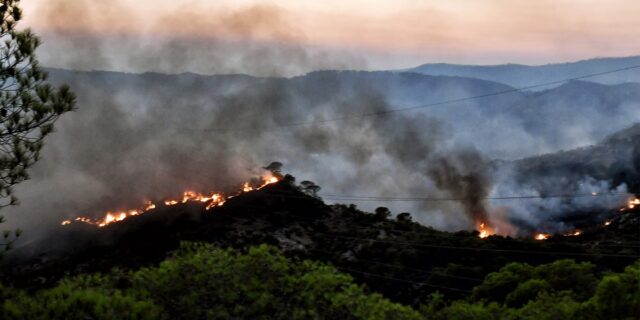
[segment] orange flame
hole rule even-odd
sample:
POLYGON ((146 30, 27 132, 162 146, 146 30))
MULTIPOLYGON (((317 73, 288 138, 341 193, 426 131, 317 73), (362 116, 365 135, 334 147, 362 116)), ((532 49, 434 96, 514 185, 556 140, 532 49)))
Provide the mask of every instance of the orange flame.
POLYGON ((546 240, 550 237, 550 234, 544 233, 539 233, 534 236, 535 241, 536 240, 541 240, 539 241, 546 240))
POLYGON ((581 230, 576 230, 574 231, 563 235, 566 236, 577 236, 583 233, 582 232, 581 230))
MULTIPOLYGON (((157 205, 150 201, 146 201, 144 205, 143 209, 135 209, 117 212, 107 212, 104 217, 97 219, 92 219, 80 216, 75 218, 74 221, 95 225, 99 227, 103 227, 113 223, 125 220, 129 217, 139 215, 155 209, 157 205)), ((223 205, 227 199, 234 197, 232 196, 225 197, 222 193, 214 193, 207 195, 188 190, 184 192, 181 200, 173 199, 168 199, 164 201, 164 206, 172 206, 180 203, 195 202, 208 203, 204 210, 209 210, 214 207, 223 205)), ((252 187, 248 182, 242 185, 242 192, 249 192, 263 188, 267 185, 275 183, 279 181, 277 177, 269 175, 262 178, 262 184, 256 188, 252 187)), ((64 220, 60 224, 64 226, 71 224, 73 220, 64 220)))
POLYGON ((478 227, 479 235, 480 238, 486 238, 494 234, 493 230, 489 227, 483 222, 481 222, 478 227))
POLYGON ((640 198, 635 197, 635 196, 630 198, 625 206, 619 209, 620 212, 624 212, 625 210, 629 210, 634 209, 640 207, 640 198))

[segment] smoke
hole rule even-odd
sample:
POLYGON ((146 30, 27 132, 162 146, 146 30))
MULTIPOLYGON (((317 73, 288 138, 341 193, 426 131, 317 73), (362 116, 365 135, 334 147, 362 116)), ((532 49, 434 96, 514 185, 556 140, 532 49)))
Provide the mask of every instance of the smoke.
MULTIPOLYGON (((256 175, 255 170, 273 160, 283 161, 285 171, 323 186, 323 194, 363 195, 389 197, 462 198, 466 201, 425 201, 421 202, 355 201, 367 210, 388 205, 395 212, 412 212, 417 221, 447 230, 471 229, 479 221, 486 221, 501 233, 513 235, 540 227, 563 229, 572 223, 563 220, 568 211, 615 206, 622 198, 614 198, 604 203, 601 198, 524 200, 508 202, 488 202, 484 198, 496 196, 603 192, 610 189, 624 191, 619 183, 606 180, 624 173, 637 172, 637 165, 621 161, 633 161, 636 149, 625 149, 626 138, 617 139, 619 146, 612 152, 609 146, 599 147, 598 152, 588 149, 585 154, 560 153, 557 159, 541 157, 540 164, 557 164, 557 168, 530 165, 536 158, 498 165, 486 155, 487 143, 479 137, 465 142, 457 133, 477 118, 468 117, 448 119, 420 113, 389 113, 388 81, 376 82, 391 75, 384 73, 354 72, 317 72, 295 78, 260 78, 238 75, 216 76, 144 74, 140 75, 105 72, 83 72, 51 70, 51 79, 55 84, 68 83, 78 95, 79 109, 61 119, 54 134, 46 141, 42 159, 32 170, 32 180, 21 184, 17 191, 23 203, 7 211, 9 225, 28 229, 56 227, 61 220, 81 215, 98 215, 105 211, 137 207, 144 201, 176 196, 187 189, 204 192, 236 189, 239 183, 256 175), (575 164, 589 158, 598 166, 578 169, 575 164), (362 118, 362 114, 385 114, 362 118)), ((390 77, 403 81, 412 75, 395 74, 390 77)), ((450 93, 449 86, 439 89, 450 93)), ((497 141, 509 141, 505 135, 497 141)), ((436 98, 443 93, 432 91, 436 98)))
MULTIPOLYGON (((137 206, 144 201, 176 196, 186 189, 205 191, 227 191, 256 174, 255 170, 275 159, 284 163, 286 171, 322 186, 325 194, 462 198, 466 201, 429 201, 399 204, 393 210, 414 212, 416 220, 443 229, 471 228, 479 221, 488 221, 510 234, 555 220, 569 208, 582 208, 580 203, 546 199, 535 205, 489 203, 484 199, 492 195, 537 193, 543 196, 553 183, 531 185, 528 178, 517 175, 527 170, 495 171, 489 160, 504 155, 515 157, 591 142, 601 132, 580 134, 555 144, 550 141, 566 132, 561 128, 546 136, 542 133, 550 124, 527 123, 529 109, 512 107, 539 103, 540 123, 558 113, 544 114, 544 110, 567 109, 552 103, 543 104, 563 89, 532 95, 522 93, 462 104, 465 109, 447 108, 411 113, 387 113, 398 105, 414 105, 505 90, 506 86, 478 80, 424 77, 413 74, 351 72, 317 72, 293 78, 263 78, 241 75, 200 76, 193 74, 164 75, 156 73, 134 74, 51 70, 51 79, 55 84, 68 83, 78 95, 78 111, 64 116, 57 124, 57 131, 46 141, 42 160, 31 170, 32 180, 19 185, 17 192, 23 204, 8 210, 9 225, 34 230, 57 226, 62 219, 137 206), (381 114, 385 116, 360 117, 364 114, 381 114), (541 146, 531 145, 531 141, 541 141, 541 146)), ((169 22, 192 23, 188 30, 219 29, 218 37, 172 37, 168 29, 152 39, 131 33, 127 20, 145 18, 128 11, 122 0, 107 4, 79 0, 70 8, 65 1, 52 1, 41 9, 49 20, 77 18, 77 25, 103 34, 99 37, 74 33, 60 24, 59 32, 48 36, 39 56, 49 65, 78 69, 99 68, 112 70, 217 73, 244 72, 271 76, 295 74, 305 70, 359 65, 360 59, 347 56, 333 56, 286 39, 304 38, 275 6, 210 11, 199 8, 173 12, 165 21, 145 21, 148 27, 160 28, 169 22), (113 22, 113 30, 96 30, 113 22), (62 50, 69 53, 65 56, 56 55, 62 50), (126 19, 114 18, 121 13, 126 19)), ((603 178, 597 176, 578 191, 619 187, 601 184, 603 178)), ((596 115, 585 105, 581 116, 601 121, 607 115, 596 115)), ((616 124, 638 118, 616 114, 616 124)), ((569 177, 570 182, 584 180, 584 173, 569 177)), ((389 203, 367 202, 365 209, 389 203)), ((623 104, 629 113, 637 104, 623 104)))
POLYGON ((56 0, 44 2, 31 13, 39 19, 31 22, 37 32, 41 29, 44 43, 38 53, 42 64, 52 67, 80 70, 107 70, 131 72, 144 72, 148 71, 169 73, 192 72, 204 74, 228 74, 241 73, 264 76, 289 76, 320 69, 353 68, 364 68, 365 64, 363 60, 348 53, 335 50, 329 51, 307 44, 306 37, 290 20, 288 11, 276 5, 260 4, 228 7, 221 4, 183 3, 147 8, 148 13, 125 1, 98 2, 89 0, 56 0))
POLYGON ((105 211, 137 207, 142 201, 174 197, 187 189, 205 192, 235 189, 237 184, 254 176, 257 169, 272 160, 284 161, 286 170, 305 179, 313 180, 330 191, 345 194, 357 190, 379 194, 402 195, 419 193, 469 199, 469 203, 420 203, 414 212, 425 212, 419 220, 447 228, 470 227, 486 210, 481 200, 491 189, 487 160, 473 146, 456 144, 448 133, 451 129, 438 120, 422 115, 396 115, 384 117, 355 117, 346 121, 320 122, 342 114, 364 114, 389 111, 390 107, 378 89, 348 76, 361 77, 368 73, 319 73, 319 80, 311 76, 288 79, 267 79, 244 76, 223 76, 207 77, 188 74, 170 76, 157 74, 131 75, 106 72, 80 72, 52 70, 51 79, 56 83, 69 83, 78 96, 79 110, 65 116, 57 125, 57 130, 46 143, 42 159, 32 170, 32 179, 19 186, 20 206, 11 209, 9 219, 12 225, 30 228, 57 226, 61 220, 80 215, 98 215, 105 211), (316 121, 314 125, 284 126, 301 121, 316 121))

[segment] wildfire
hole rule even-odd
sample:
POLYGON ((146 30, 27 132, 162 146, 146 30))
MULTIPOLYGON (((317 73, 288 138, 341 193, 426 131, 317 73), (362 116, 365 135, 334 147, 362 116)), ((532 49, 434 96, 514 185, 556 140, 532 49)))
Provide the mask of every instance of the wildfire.
MULTIPOLYGON (((113 223, 125 220, 129 217, 143 214, 156 208, 156 204, 148 200, 141 209, 135 209, 116 212, 107 212, 104 217, 97 219, 92 219, 80 216, 74 219, 75 221, 102 227, 106 226, 113 223)), ((223 205, 227 199, 232 198, 233 195, 225 197, 222 193, 203 194, 188 190, 184 192, 181 199, 168 199, 163 202, 165 206, 173 206, 180 203, 195 202, 208 203, 205 209, 209 210, 214 207, 223 205)), ((262 184, 256 188, 252 187, 250 183, 244 183, 240 192, 249 192, 261 189, 268 185, 280 181, 277 177, 270 175, 262 178, 262 184)), ((71 224, 73 220, 64 220, 60 224, 64 226, 71 224)))
POLYGON ((581 234, 583 232, 580 230, 576 230, 574 231, 563 235, 566 236, 577 236, 581 234))
POLYGON ((484 238, 489 237, 489 236, 494 234, 494 232, 483 222, 481 223, 480 223, 478 227, 479 235, 480 238, 484 238))
POLYGON ((638 198, 633 198, 628 201, 627 209, 633 209, 637 206, 640 206, 640 199, 638 198))
POLYGON ((550 236, 550 234, 544 233, 539 233, 534 236, 535 241, 536 240, 547 240, 550 236))

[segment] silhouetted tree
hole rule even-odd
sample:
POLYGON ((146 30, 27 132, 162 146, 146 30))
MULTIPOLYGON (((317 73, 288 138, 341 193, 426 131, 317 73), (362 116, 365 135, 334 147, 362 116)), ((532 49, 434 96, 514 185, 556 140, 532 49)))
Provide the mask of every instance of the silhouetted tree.
POLYGON ((412 218, 410 213, 406 212, 405 212, 398 214, 396 218, 398 222, 412 222, 412 218))
POLYGON ((283 166, 284 165, 280 162, 275 161, 273 162, 272 162, 268 165, 262 168, 269 171, 276 176, 281 177, 282 175, 281 171, 283 166))
POLYGON ((314 183, 314 182, 306 180, 300 183, 301 190, 308 195, 312 196, 313 197, 317 197, 317 192, 322 188, 314 183))
MULTIPOLYGON (((11 187, 29 178, 27 171, 38 159, 44 138, 53 131, 53 125, 60 115, 73 109, 75 102, 75 95, 65 86, 56 89, 45 83, 47 75, 40 67, 35 56, 35 51, 41 41, 30 30, 16 31, 16 25, 23 15, 18 0, 0 0, 0 71, 0 200, 0 207, 18 204, 11 187)), ((4 241, 0 245, 8 249, 15 238, 20 235, 18 230, 11 236, 10 232, 3 233, 4 241)), ((0 216, 0 223, 4 221, 0 216)))
POLYGON ((384 220, 389 218, 390 216, 391 218, 391 212, 388 208, 384 207, 379 207, 375 209, 375 217, 381 220, 384 220))

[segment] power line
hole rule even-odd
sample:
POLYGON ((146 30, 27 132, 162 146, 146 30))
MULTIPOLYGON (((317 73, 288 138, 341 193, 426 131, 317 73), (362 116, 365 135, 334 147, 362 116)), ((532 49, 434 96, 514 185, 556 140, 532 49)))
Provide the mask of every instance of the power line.
MULTIPOLYGON (((395 228, 386 229, 380 228, 361 226, 352 226, 349 228, 353 230, 374 231, 383 231, 388 232, 394 231, 402 233, 421 235, 437 238, 460 239, 463 237, 453 234, 443 234, 442 231, 436 231, 440 233, 435 233, 427 231, 412 231, 395 228)), ((491 241, 496 241, 516 243, 526 243, 527 240, 530 243, 539 243, 539 240, 535 240, 531 237, 507 238, 502 236, 488 239, 491 241)), ((640 248, 640 246, 635 245, 636 241, 626 241, 622 244, 617 245, 599 244, 598 247, 612 247, 635 248, 640 248), (633 243, 635 244, 624 245, 628 243, 633 243)), ((316 221, 317 218, 301 215, 293 212, 289 212, 286 214, 292 215, 304 220, 312 221, 316 221)), ((237 206, 260 210, 262 207, 243 204, 236 204, 237 206)), ((568 237, 567 235, 555 234, 555 236, 561 236, 568 237)), ((298 198, 306 198, 304 197, 295 197, 298 198)), ((477 239, 477 237, 473 237, 473 239, 477 239)), ((487 241, 486 239, 481 241, 487 241)))
MULTIPOLYGON (((427 196, 423 197, 415 196, 383 196, 343 195, 337 194, 317 195, 324 199, 335 200, 382 201, 458 201, 487 200, 503 200, 526 199, 566 198, 593 197, 622 196, 629 197, 631 194, 627 192, 609 192, 603 193, 596 192, 594 193, 585 193, 537 195, 518 195, 504 196, 482 197, 473 198, 465 197, 433 197, 427 196)), ((281 192, 274 190, 269 190, 268 193, 287 195, 288 193, 281 192)), ((306 198, 310 197, 306 195, 304 196, 290 196, 290 198, 306 198)))
POLYGON ((449 246, 443 245, 435 245, 411 242, 405 242, 382 240, 334 235, 336 234, 331 234, 316 232, 318 234, 331 238, 337 238, 355 240, 367 241, 385 243, 407 245, 418 247, 434 248, 439 249, 447 249, 469 251, 499 252, 506 253, 540 254, 549 255, 585 256, 591 256, 614 257, 639 259, 640 255, 626 255, 616 254, 594 253, 559 252, 553 251, 533 251, 527 250, 505 249, 478 248, 472 247, 449 246))
POLYGON ((335 267, 338 269, 350 273, 356 273, 368 276, 380 278, 390 280, 407 283, 414 284, 422 286, 427 286, 442 289, 465 292, 467 293, 471 293, 471 291, 462 289, 444 286, 436 285, 431 284, 423 282, 419 282, 387 276, 374 273, 367 272, 341 267, 335 267))
POLYGON ((428 197, 417 197, 413 196, 405 197, 375 196, 343 195, 324 195, 321 197, 336 200, 347 200, 370 201, 460 201, 483 200, 501 200, 524 199, 565 198, 592 197, 619 196, 629 196, 630 194, 626 192, 610 192, 606 193, 590 193, 543 195, 523 195, 503 196, 468 198, 452 197, 448 198, 428 197))
MULTIPOLYGON (((479 95, 457 98, 415 106, 403 107, 367 113, 346 115, 328 119, 320 120, 314 120, 290 123, 265 128, 266 130, 304 126, 306 125, 323 124, 360 118, 382 116, 390 114, 434 107, 485 98, 511 93, 542 87, 549 86, 566 82, 595 77, 603 75, 626 71, 640 68, 640 65, 633 65, 627 67, 589 74, 558 80, 530 85, 521 87, 515 87, 508 89, 479 95)), ((216 131, 212 129, 205 130, 203 131, 216 131)))
MULTIPOLYGON (((410 271, 417 272, 425 274, 431 274, 440 276, 466 280, 469 280, 482 282, 484 279, 469 277, 454 275, 436 271, 430 270, 426 270, 415 268, 408 267, 401 265, 384 263, 382 262, 364 259, 359 257, 355 257, 356 260, 362 262, 371 263, 393 268, 410 271)), ((308 249, 306 250, 333 255, 337 252, 331 252, 322 250, 312 249, 308 249)))

